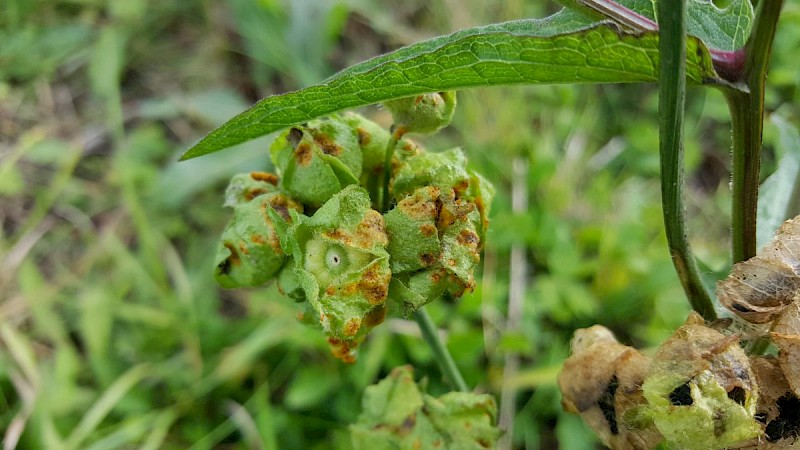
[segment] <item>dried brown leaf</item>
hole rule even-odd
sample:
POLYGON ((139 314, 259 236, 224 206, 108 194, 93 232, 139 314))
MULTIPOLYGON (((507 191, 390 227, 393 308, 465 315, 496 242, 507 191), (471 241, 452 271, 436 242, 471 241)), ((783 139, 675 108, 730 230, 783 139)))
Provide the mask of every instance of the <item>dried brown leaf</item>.
POLYGON ((735 264, 730 275, 724 280, 720 281, 717 286, 717 295, 724 306, 747 321, 755 323, 766 323, 771 321, 800 296, 800 216, 786 222, 781 226, 770 244, 763 248, 760 255, 745 261, 735 264))
POLYGON ((650 360, 636 349, 620 344, 607 328, 597 325, 589 328, 576 330, 572 343, 572 355, 566 361, 557 381, 563 395, 562 404, 566 411, 577 413, 597 434, 605 445, 616 450, 641 450, 653 448, 663 439, 652 423, 642 417, 641 411, 646 403, 641 391, 641 385, 649 367, 650 360))

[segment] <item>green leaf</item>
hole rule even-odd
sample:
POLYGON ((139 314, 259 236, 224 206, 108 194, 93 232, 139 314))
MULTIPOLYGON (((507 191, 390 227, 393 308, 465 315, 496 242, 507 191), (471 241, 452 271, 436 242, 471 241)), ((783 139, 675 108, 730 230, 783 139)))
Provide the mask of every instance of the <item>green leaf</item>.
MULTIPOLYGON (((578 13, 565 10, 544 19, 528 19, 468 29, 443 37, 434 38, 358 64, 337 74, 318 85, 297 91, 266 98, 210 133, 183 155, 183 160, 205 155, 260 136, 340 110, 418 94, 471 87, 519 84, 653 82, 658 79, 658 46, 656 33, 626 34, 610 23, 594 23, 578 13)), ((690 39, 688 43, 687 78, 692 84, 713 83, 718 77, 712 66, 710 54, 698 39, 690 39)))
MULTIPOLYGON (((687 34, 699 38, 708 48, 726 51, 733 51, 743 47, 750 33, 754 17, 754 13, 750 0, 734 0, 725 8, 719 8, 710 0, 689 0, 687 4, 687 34)), ((656 15, 654 9, 657 2, 650 0, 619 0, 618 3, 644 16, 655 20, 656 15)))
POLYGON ((387 378, 365 390, 362 406, 363 410, 357 422, 350 427, 353 446, 356 450, 387 450, 411 448, 430 448, 460 450, 493 448, 501 432, 494 424, 496 419, 496 403, 491 395, 460 392, 451 392, 437 398, 422 393, 413 379, 413 370, 409 365, 394 369, 387 378))

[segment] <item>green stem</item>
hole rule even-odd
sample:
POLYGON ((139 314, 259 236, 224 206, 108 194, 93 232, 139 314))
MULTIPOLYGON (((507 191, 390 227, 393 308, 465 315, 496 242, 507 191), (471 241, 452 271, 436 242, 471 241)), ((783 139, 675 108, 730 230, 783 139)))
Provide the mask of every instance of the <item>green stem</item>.
POLYGON ((724 93, 730 109, 733 131, 733 163, 732 250, 734 263, 748 259, 756 255, 756 237, 757 207, 763 127, 765 82, 772 45, 783 0, 759 1, 754 28, 746 46, 747 53, 742 80, 746 85, 748 93, 726 88, 724 93))
POLYGON ((464 392, 471 392, 468 387, 447 348, 439 337, 437 329, 429 315, 424 309, 421 308, 414 313, 414 317, 420 329, 422 336, 433 352, 442 372, 459 391, 464 392))
POLYGON ((707 320, 714 320, 716 315, 710 295, 703 284, 689 244, 687 235, 683 188, 684 183, 683 126, 686 85, 685 65, 686 51, 686 7, 685 0, 675 0, 670 2, 659 2, 659 16, 661 20, 660 45, 659 124, 662 202, 666 235, 674 266, 692 307, 707 320))

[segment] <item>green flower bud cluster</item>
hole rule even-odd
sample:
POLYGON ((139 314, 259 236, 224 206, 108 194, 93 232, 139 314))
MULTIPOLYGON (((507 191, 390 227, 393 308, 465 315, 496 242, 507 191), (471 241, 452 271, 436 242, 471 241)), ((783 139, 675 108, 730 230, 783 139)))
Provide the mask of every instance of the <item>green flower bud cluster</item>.
MULTIPOLYGON (((227 189, 225 205, 234 208, 234 216, 224 231, 217 255, 216 278, 223 287, 253 287, 276 279, 279 292, 303 304, 302 320, 320 327, 326 335, 335 356, 347 362, 355 361, 356 349, 370 329, 384 321, 389 310, 408 313, 439 297, 457 298, 475 286, 473 271, 479 262, 493 190, 489 181, 467 169, 464 153, 458 149, 430 154, 398 132, 399 121, 392 132, 357 114, 347 113, 314 120, 287 130, 275 140, 269 152, 276 172, 235 175, 227 189)), ((452 115, 453 94, 434 94, 439 100, 410 101, 412 108, 401 115, 405 130, 432 131, 445 125, 452 115), (451 111, 423 113, 427 105, 435 109, 447 104, 451 111), (435 117, 437 127, 419 125, 435 117), (421 114, 427 118, 410 120, 421 114)))

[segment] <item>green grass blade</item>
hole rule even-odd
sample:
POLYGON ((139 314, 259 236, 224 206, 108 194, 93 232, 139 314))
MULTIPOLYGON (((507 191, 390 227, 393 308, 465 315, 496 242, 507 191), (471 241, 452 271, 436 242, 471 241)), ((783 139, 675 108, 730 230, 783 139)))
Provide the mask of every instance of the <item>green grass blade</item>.
POLYGON ((70 449, 76 449, 81 448, 83 443, 92 433, 108 414, 128 392, 132 388, 144 378, 149 368, 145 363, 134 367, 119 377, 98 399, 86 413, 67 439, 65 448, 70 449))
MULTIPOLYGON (((418 94, 472 87, 521 84, 654 82, 658 79, 658 48, 657 33, 626 34, 610 23, 594 23, 578 13, 563 11, 549 18, 523 20, 469 29, 416 44, 353 66, 328 79, 321 84, 297 91, 266 98, 213 131, 186 152, 181 159, 185 160, 215 152, 257 137, 340 110, 418 94)), ((690 39, 687 66, 688 79, 694 84, 713 83, 717 80, 709 52, 698 39, 690 39)))

